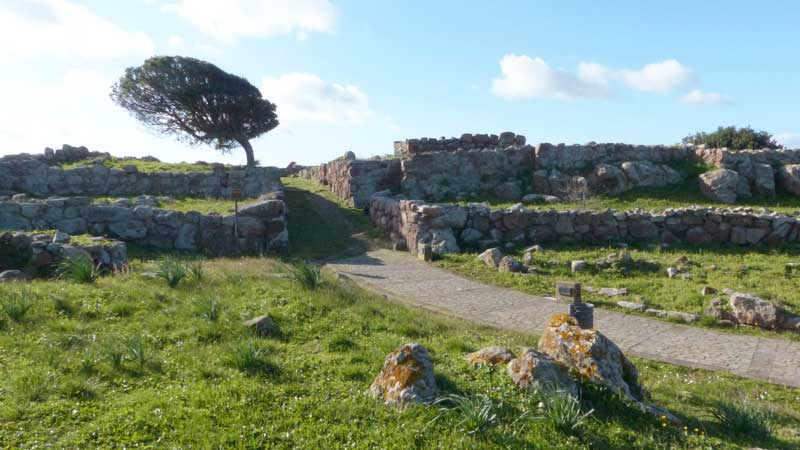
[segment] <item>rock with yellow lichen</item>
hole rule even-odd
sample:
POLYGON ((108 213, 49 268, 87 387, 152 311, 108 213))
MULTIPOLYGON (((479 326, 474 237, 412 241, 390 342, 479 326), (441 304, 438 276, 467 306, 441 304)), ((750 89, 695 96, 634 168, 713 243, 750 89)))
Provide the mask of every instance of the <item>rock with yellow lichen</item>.
POLYGON ((641 391, 638 382, 638 371, 615 344, 595 329, 581 329, 575 319, 565 314, 556 314, 550 318, 538 344, 538 350, 564 365, 580 380, 605 386, 613 392, 620 392, 626 397, 641 400, 641 391))
POLYGON ((670 422, 680 423, 679 419, 661 408, 642 403, 642 394, 638 379, 638 370, 624 355, 619 347, 597 330, 580 328, 574 318, 566 314, 556 314, 550 318, 538 344, 538 350, 567 367, 572 375, 580 381, 600 385, 634 403, 642 409, 652 414, 666 417, 670 422))
POLYGON ((527 348, 519 357, 512 360, 508 363, 508 372, 516 386, 526 389, 533 389, 554 391, 559 390, 568 392, 574 396, 578 396, 578 388, 576 384, 570 377, 565 367, 548 356, 533 349, 527 348))
POLYGON ((500 346, 490 346, 469 354, 467 355, 466 359, 469 363, 478 365, 479 364, 491 366, 506 364, 514 358, 515 356, 508 348, 500 346))
POLYGON ((410 343, 401 346, 387 356, 382 369, 370 387, 370 393, 387 404, 401 406, 410 402, 423 403, 433 401, 437 394, 437 385, 434 375, 432 361, 426 349, 421 344, 410 343))

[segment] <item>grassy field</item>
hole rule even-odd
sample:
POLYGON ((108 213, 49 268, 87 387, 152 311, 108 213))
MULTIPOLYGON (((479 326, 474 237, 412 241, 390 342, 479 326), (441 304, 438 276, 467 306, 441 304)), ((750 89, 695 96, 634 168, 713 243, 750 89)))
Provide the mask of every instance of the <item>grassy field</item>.
MULTIPOLYGON (((129 165, 134 166, 141 172, 162 172, 160 171, 181 173, 194 172, 204 172, 212 170, 212 163, 207 163, 203 164, 183 162, 177 163, 172 163, 156 161, 149 161, 138 159, 127 159, 111 156, 113 157, 95 159, 95 158, 79 161, 67 164, 61 164, 59 167, 66 169, 93 165, 96 160, 106 167, 121 169, 129 165)), ((231 167, 229 164, 225 167, 231 167)))
POLYGON ((575 448, 738 448, 750 446, 790 449, 800 445, 800 391, 719 374, 636 360, 653 402, 668 407, 684 420, 687 428, 667 424, 634 410, 602 392, 591 391, 582 398, 582 412, 594 411, 579 428, 566 429, 535 405, 548 398, 517 391, 504 371, 470 367, 462 358, 468 352, 489 344, 516 346, 535 345, 535 337, 497 331, 414 311, 328 279, 319 290, 304 289, 268 258, 207 260, 200 278, 189 276, 172 289, 162 280, 143 278, 140 272, 158 270, 155 262, 135 258, 132 273, 102 278, 95 284, 77 284, 66 281, 37 281, 30 285, 0 284, 3 311, 0 317, 0 438, 4 448, 575 448), (480 400, 496 419, 476 422, 468 412, 442 411, 438 406, 415 406, 402 410, 386 407, 365 394, 388 351, 410 340, 423 343, 431 352, 442 393, 458 393, 480 400), (718 402, 729 402, 734 392, 748 398, 763 411, 771 411, 771 436, 758 437, 738 433, 710 416, 718 402), (280 332, 269 338, 256 338, 246 330, 241 321, 268 312, 274 317, 280 332), (29 301, 30 310, 20 314, 20 295, 29 301))
MULTIPOLYGON (((600 307, 618 309, 616 302, 620 300, 637 301, 636 296, 643 296, 647 307, 702 314, 710 299, 715 296, 701 296, 701 290, 706 284, 721 292, 723 288, 752 293, 784 305, 787 310, 800 314, 800 294, 797 290, 800 274, 786 278, 784 266, 788 262, 800 262, 800 247, 796 246, 759 250, 730 247, 674 247, 669 249, 636 247, 631 248, 632 258, 648 263, 634 264, 627 270, 590 268, 588 271, 570 274, 570 261, 582 259, 591 264, 610 254, 620 252, 616 247, 557 246, 551 247, 545 246, 545 251, 535 254, 534 267, 540 272, 535 275, 512 274, 491 269, 477 259, 476 253, 445 256, 438 264, 463 275, 488 283, 512 288, 533 294, 553 295, 555 282, 562 280, 573 280, 592 287, 630 288, 630 295, 623 297, 608 297, 584 292, 584 298, 600 307), (668 278, 665 268, 676 265, 676 260, 685 255, 690 261, 689 278, 668 278)), ((521 260, 523 249, 507 252, 521 260)))

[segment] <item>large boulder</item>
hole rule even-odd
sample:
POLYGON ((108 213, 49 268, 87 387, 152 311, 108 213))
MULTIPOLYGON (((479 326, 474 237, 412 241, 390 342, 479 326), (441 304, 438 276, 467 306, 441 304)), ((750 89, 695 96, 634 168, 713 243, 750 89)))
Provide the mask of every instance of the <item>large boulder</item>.
POLYGON ((762 328, 773 329, 777 328, 780 324, 781 315, 779 310, 773 303, 751 294, 735 292, 730 295, 729 304, 733 311, 733 315, 738 323, 762 328))
POLYGON ((787 191, 795 195, 800 196, 800 164, 787 164, 789 165, 784 165, 778 168, 778 177, 783 188, 787 191))
POLYGON ((741 190, 741 177, 737 172, 727 169, 718 169, 706 172, 700 175, 699 180, 700 190, 705 197, 715 202, 731 204, 736 203, 737 197, 737 189, 741 190))
POLYGON ((628 180, 623 171, 618 167, 608 164, 598 164, 589 178, 589 183, 594 193, 602 194, 620 194, 629 189, 628 180))
POLYGON ((754 164, 754 189, 757 194, 770 198, 775 197, 775 181, 774 172, 772 166, 768 164, 754 164))
POLYGON ((638 382, 638 371, 614 343, 597 330, 580 328, 575 319, 565 314, 556 314, 550 318, 538 344, 538 350, 568 368, 573 375, 583 381, 601 385, 613 392, 622 394, 626 398, 637 401, 641 401, 641 388, 638 382))
POLYGON ((639 187, 662 187, 679 183, 681 181, 681 177, 679 173, 670 167, 665 165, 657 165, 647 161, 633 161, 622 163, 621 167, 631 185, 639 187))
POLYGON ((401 405, 411 402, 421 403, 433 401, 436 397, 438 390, 433 371, 433 364, 427 351, 421 344, 411 343, 401 346, 387 356, 381 371, 374 380, 369 389, 371 395, 380 399, 386 404, 395 405, 401 405))
POLYGON ((571 378, 565 366, 548 356, 533 349, 526 349, 521 355, 508 363, 507 370, 516 386, 527 389, 552 390, 563 390, 575 396, 579 393, 577 385, 571 378))
POLYGON ((517 260, 510 256, 504 256, 501 260, 498 265, 498 270, 502 272, 507 272, 516 273, 524 271, 524 266, 517 260))
POLYGON ((516 357, 508 348, 499 346, 490 346, 471 353, 467 355, 466 360, 472 364, 479 364, 491 366, 506 364, 516 357))

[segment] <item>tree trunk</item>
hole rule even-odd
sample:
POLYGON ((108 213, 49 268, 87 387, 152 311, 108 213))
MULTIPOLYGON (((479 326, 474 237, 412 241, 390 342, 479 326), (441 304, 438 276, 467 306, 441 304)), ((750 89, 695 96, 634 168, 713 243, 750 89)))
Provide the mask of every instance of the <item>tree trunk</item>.
POLYGON ((252 146, 249 142, 249 140, 245 138, 238 139, 238 141, 243 148, 246 154, 247 158, 247 167, 251 167, 255 166, 255 161, 254 154, 252 146))

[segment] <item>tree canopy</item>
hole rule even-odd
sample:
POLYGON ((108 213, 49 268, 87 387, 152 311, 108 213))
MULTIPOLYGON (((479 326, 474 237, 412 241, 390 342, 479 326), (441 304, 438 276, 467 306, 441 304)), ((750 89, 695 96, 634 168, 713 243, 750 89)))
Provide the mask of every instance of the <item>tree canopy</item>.
POLYGON ((682 141, 684 144, 703 145, 712 148, 720 148, 725 147, 732 150, 755 149, 769 148, 774 149, 782 147, 773 139, 771 134, 765 131, 756 131, 749 127, 738 128, 734 126, 720 127, 715 131, 710 133, 700 132, 685 137, 682 141))
POLYGON ((176 56, 158 56, 147 59, 142 66, 127 68, 124 74, 111 90, 111 98, 144 124, 163 134, 176 136, 179 140, 193 144, 211 144, 223 152, 228 152, 239 145, 245 150, 248 165, 255 165, 253 150, 249 141, 275 128, 279 124, 275 105, 262 97, 261 92, 244 78, 226 72, 211 63, 192 58, 176 56))

